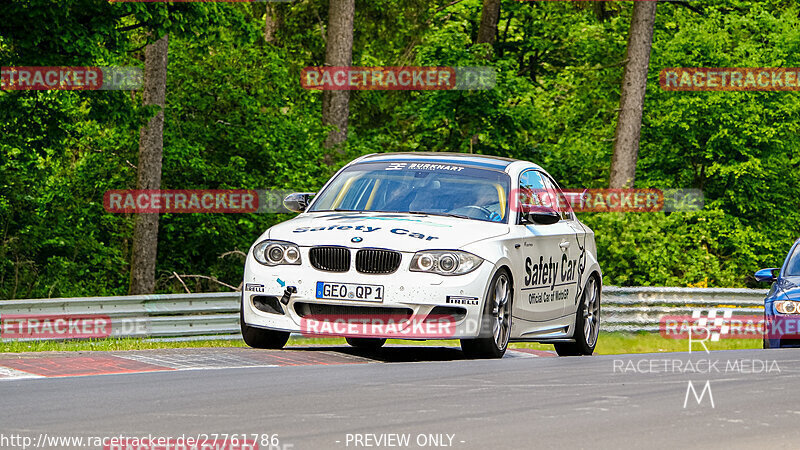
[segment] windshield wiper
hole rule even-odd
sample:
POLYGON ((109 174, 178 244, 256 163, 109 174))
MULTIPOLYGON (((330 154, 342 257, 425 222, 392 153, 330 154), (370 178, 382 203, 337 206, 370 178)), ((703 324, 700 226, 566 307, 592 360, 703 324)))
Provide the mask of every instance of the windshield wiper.
POLYGON ((412 214, 429 215, 442 216, 459 218, 466 219, 474 220, 474 218, 464 215, 445 212, 437 212, 415 211, 404 211, 407 213, 412 214))
POLYGON ((360 210, 344 209, 340 208, 337 208, 333 209, 321 210, 309 211, 312 212, 349 212, 364 213, 365 211, 360 210))

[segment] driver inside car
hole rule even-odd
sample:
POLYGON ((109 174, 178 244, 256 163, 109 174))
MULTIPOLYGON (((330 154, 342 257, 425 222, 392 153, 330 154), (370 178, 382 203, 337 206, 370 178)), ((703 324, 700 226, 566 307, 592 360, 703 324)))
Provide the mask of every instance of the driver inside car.
POLYGON ((481 185, 476 194, 476 199, 473 204, 478 207, 489 211, 490 213, 488 219, 495 222, 501 221, 503 216, 504 211, 502 209, 498 192, 495 186, 491 185, 481 185))
POLYGON ((448 212, 455 214, 468 215, 466 216, 497 222, 502 221, 504 213, 504 208, 501 204, 500 197, 496 186, 489 184, 469 185, 469 189, 458 194, 463 200, 459 202, 463 205, 448 212))

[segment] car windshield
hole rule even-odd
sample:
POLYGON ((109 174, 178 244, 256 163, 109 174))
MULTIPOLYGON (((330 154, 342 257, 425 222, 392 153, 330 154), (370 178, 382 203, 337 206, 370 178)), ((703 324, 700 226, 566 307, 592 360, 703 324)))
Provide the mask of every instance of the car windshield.
POLYGON ((401 161, 397 162, 379 162, 355 164, 339 174, 316 198, 310 211, 365 211, 443 215, 495 222, 507 223, 508 209, 507 201, 510 179, 504 172, 461 165, 456 162, 401 161))
POLYGON ((795 247, 795 248, 792 254, 789 259, 785 272, 785 276, 800 276, 800 245, 795 247))

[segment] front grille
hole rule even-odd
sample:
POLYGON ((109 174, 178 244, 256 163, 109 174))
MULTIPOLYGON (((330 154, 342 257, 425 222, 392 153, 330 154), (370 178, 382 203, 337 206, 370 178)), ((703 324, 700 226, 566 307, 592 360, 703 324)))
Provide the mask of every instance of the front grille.
POLYGON ((350 268, 350 250, 343 247, 314 247, 310 249, 309 255, 310 261, 313 267, 319 270, 334 272, 347 272, 350 268))
POLYGON ((359 306, 341 305, 333 305, 316 303, 296 302, 294 305, 295 310, 300 317, 327 317, 331 316, 348 318, 370 316, 385 317, 390 316, 396 320, 407 320, 413 315, 413 310, 408 308, 392 307, 359 306))
POLYGON ((387 274, 395 272, 399 268, 401 261, 401 254, 395 251, 374 249, 361 249, 356 254, 356 268, 358 272, 370 274, 387 274))

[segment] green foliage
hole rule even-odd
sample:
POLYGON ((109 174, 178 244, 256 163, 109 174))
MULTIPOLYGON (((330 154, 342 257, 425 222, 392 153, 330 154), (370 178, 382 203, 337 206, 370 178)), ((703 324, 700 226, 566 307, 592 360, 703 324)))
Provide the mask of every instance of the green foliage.
MULTIPOLYGON (((298 81, 303 67, 323 65, 328 3, 317 0, 271 4, 279 24, 273 43, 264 43, 263 28, 267 5, 260 3, 114 3, 83 0, 5 2, 0 8, 0 65, 141 65, 144 44, 170 33, 167 106, 165 116, 163 187, 171 189, 219 188, 317 190, 340 164, 363 154, 386 151, 458 151, 508 156, 538 162, 569 188, 607 186, 631 10, 631 2, 503 2, 496 44, 475 45, 482 1, 476 0, 437 4, 380 0, 357 5, 353 65, 493 66, 498 75, 496 88, 483 91, 352 91, 349 138, 342 153, 329 154, 322 148, 321 93, 302 89, 298 81)), ((636 182, 637 187, 703 189, 705 210, 691 213, 581 214, 595 232, 606 284, 754 286, 750 273, 761 267, 778 265, 800 230, 798 113, 798 93, 665 92, 658 86, 659 69, 666 67, 799 67, 800 9, 793 1, 692 1, 689 7, 663 2, 658 7, 636 182)), ((127 289, 133 216, 105 213, 102 200, 105 190, 135 188, 139 129, 156 110, 142 107, 138 92, 0 92, 0 298, 125 294, 127 289)), ((159 292, 182 291, 172 273, 204 275, 235 286, 241 282, 242 260, 236 250, 244 252, 267 227, 287 217, 264 214, 166 214, 161 217, 157 273, 159 292)), ((227 289, 205 278, 186 279, 191 290, 227 289)))
MULTIPOLYGON (((219 39, 196 38, 191 41, 182 41, 171 47, 168 109, 166 114, 163 189, 287 189, 308 190, 318 188, 331 173, 322 161, 321 144, 324 137, 315 96, 298 86, 299 68, 293 68, 286 50, 258 43, 258 28, 252 28, 243 33, 229 34, 219 39)), ((175 280, 167 282, 172 273, 212 275, 235 286, 240 282, 243 259, 233 256, 220 259, 221 255, 232 250, 247 251, 255 239, 268 227, 287 218, 269 214, 167 214, 162 216, 160 228, 158 274, 161 279, 160 287, 182 288, 175 280)), ((135 173, 131 172, 130 187, 135 185, 135 173)), ((200 289, 210 289, 208 285, 202 284, 200 289)))
POLYGON ((717 209, 696 212, 662 213, 598 213, 582 215, 582 220, 595 230, 599 257, 607 284, 627 286, 685 286, 689 285, 728 286, 740 286, 745 276, 765 266, 774 266, 776 262, 773 255, 785 256, 787 248, 775 242, 763 239, 761 234, 738 218, 717 209))

